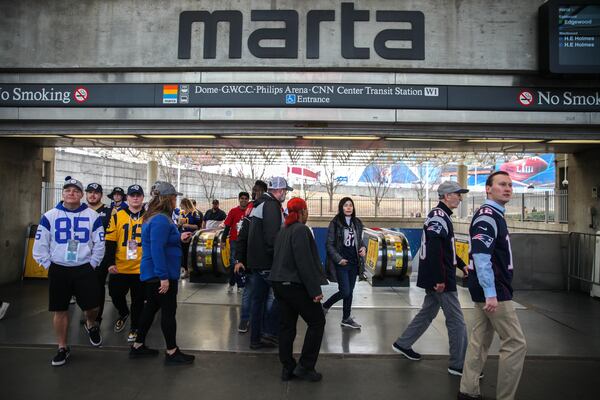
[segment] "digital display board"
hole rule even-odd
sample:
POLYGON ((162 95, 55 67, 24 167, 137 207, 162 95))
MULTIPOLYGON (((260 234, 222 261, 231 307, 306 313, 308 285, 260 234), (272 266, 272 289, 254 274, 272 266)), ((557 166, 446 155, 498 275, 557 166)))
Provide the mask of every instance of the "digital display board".
POLYGON ((600 0, 550 0, 542 5, 539 10, 539 46, 540 68, 543 72, 554 74, 600 74, 600 0))

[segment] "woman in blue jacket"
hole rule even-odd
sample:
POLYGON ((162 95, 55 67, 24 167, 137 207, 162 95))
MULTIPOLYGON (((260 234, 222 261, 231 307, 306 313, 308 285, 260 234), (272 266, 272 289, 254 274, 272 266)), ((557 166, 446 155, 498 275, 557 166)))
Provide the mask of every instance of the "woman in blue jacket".
POLYGON ((177 304, 176 300, 182 255, 181 241, 189 241, 191 233, 186 231, 180 235, 177 226, 173 221, 171 217, 173 210, 176 206, 176 201, 178 193, 172 185, 166 182, 157 182, 153 187, 153 197, 144 216, 144 221, 142 225, 142 247, 143 251, 140 269, 140 278, 143 283, 146 302, 140 319, 138 336, 130 350, 130 358, 159 355, 157 350, 146 347, 144 343, 146 335, 153 322, 156 312, 161 309, 161 326, 166 344, 165 364, 188 364, 193 362, 195 357, 181 352, 176 343, 176 312, 177 304))

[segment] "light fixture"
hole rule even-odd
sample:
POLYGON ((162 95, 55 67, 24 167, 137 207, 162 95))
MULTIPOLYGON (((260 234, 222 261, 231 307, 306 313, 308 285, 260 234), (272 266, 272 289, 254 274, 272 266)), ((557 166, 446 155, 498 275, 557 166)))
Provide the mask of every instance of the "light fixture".
POLYGON ((3 133, 0 137, 11 138, 59 138, 62 136, 56 135, 51 135, 53 134, 48 135, 44 134, 6 134, 5 136, 3 133))
POLYGON ((134 135, 121 135, 117 134, 113 135, 99 134, 100 135, 86 134, 74 134, 70 135, 64 135, 69 138, 82 139, 135 139, 138 137, 134 135))
POLYGON ((303 136, 303 139, 310 140, 378 140, 379 138, 380 137, 374 135, 358 136, 345 136, 323 135, 318 135, 314 136, 310 135, 312 136, 303 136))
POLYGON ((509 143, 507 144, 514 143, 540 143, 544 141, 540 139, 469 139, 468 142, 473 143, 509 143))
POLYGON ((551 140, 546 143, 553 144, 600 144, 600 140, 590 139, 580 139, 582 140, 576 139, 572 139, 574 140, 551 140))
POLYGON ((175 135, 162 134, 158 135, 141 135, 141 137, 148 139, 214 139, 217 137, 214 135, 175 135))
POLYGON ((294 139, 298 138, 296 136, 274 135, 222 135, 221 137, 225 139, 255 139, 259 140, 280 139, 294 139))
POLYGON ((394 141, 415 141, 419 142, 423 141, 436 142, 458 142, 461 140, 457 139, 451 139, 429 138, 417 138, 409 137, 411 138, 397 137, 386 137, 385 140, 394 141))

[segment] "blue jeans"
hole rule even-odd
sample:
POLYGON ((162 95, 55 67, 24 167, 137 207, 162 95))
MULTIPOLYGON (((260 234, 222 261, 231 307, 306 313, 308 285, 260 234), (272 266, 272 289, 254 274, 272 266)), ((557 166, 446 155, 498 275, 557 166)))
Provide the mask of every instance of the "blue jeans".
POLYGON ((237 274, 234 272, 234 268, 236 260, 235 247, 236 249, 236 241, 230 239, 230 266, 231 270, 229 282, 229 286, 233 286, 237 284, 238 288, 242 288, 245 286, 246 280, 245 274, 237 274))
POLYGON ((251 328, 251 344, 256 344, 260 342, 263 331, 267 334, 274 336, 278 336, 279 320, 279 315, 277 302, 275 299, 270 309, 266 310, 271 290, 270 282, 268 278, 270 271, 255 271, 249 275, 252 287, 250 324, 251 328), (263 316, 264 318, 264 328, 263 325, 263 316))
POLYGON ((323 307, 328 308, 332 307, 335 303, 341 299, 343 299, 343 321, 351 316, 351 310, 353 293, 358 273, 358 265, 338 266, 336 268, 336 275, 338 282, 338 292, 331 296, 323 305, 323 307))
POLYGON ((250 278, 251 275, 246 275, 246 280, 242 296, 241 305, 240 321, 249 321, 250 319, 251 306, 252 288, 252 281, 250 278))

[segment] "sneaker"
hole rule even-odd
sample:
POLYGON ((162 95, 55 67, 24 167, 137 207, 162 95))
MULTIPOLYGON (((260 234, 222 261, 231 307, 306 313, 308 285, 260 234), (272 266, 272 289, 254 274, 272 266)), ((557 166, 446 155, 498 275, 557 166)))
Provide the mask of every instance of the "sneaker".
POLYGON ((100 332, 99 326, 95 325, 90 328, 89 328, 85 322, 84 327, 88 334, 90 342, 93 346, 98 347, 102 344, 102 338, 100 332))
POLYGON ((2 302, 1 304, 0 302, 0 320, 4 318, 6 314, 7 310, 8 309, 10 304, 6 302, 2 302))
POLYGON ((309 370, 303 367, 299 364, 298 364, 294 370, 293 372, 294 376, 302 380, 306 380, 312 382, 316 382, 321 380, 322 378, 322 374, 317 372, 313 369, 314 370, 309 370))
POLYGON ((276 336, 265 334, 263 334, 261 338, 262 341, 274 344, 276 347, 279 344, 278 337, 276 336))
POLYGON ((68 346, 65 348, 63 347, 59 348, 57 353, 53 359, 52 360, 51 365, 54 366, 61 366, 65 364, 70 354, 70 349, 68 346))
POLYGON ((271 342, 266 342, 268 341, 261 340, 260 342, 256 343, 251 343, 249 347, 253 350, 257 350, 265 348, 275 348, 278 346, 277 345, 271 342))
POLYGON ((76 302, 76 297, 74 296, 72 296, 69 303, 71 304, 69 305, 75 304, 76 302))
POLYGON ((288 381, 293 379, 295 375, 294 376, 294 371, 295 367, 293 368, 286 368, 285 365, 282 369, 281 378, 282 381, 288 381))
POLYGON ((329 308, 328 308, 323 305, 322 306, 322 310, 324 315, 328 315, 327 314, 329 310, 329 308))
POLYGON ((194 362, 195 356, 193 355, 183 354, 178 347, 175 352, 172 354, 165 353, 165 365, 179 365, 190 364, 194 362))
POLYGON ((233 293, 234 291, 235 285, 228 285, 227 289, 227 293, 233 293))
POLYGON ((144 343, 140 347, 136 348, 132 345, 130 348, 129 354, 129 358, 137 358, 148 357, 157 356, 160 352, 157 350, 146 347, 144 343))
POLYGON ((410 360, 417 361, 421 360, 421 354, 418 353, 414 351, 410 348, 406 349, 399 346, 394 342, 392 346, 392 347, 394 351, 403 355, 410 360))
POLYGON ((189 278, 189 271, 182 268, 181 270, 180 279, 185 279, 189 278))
POLYGON ((127 341, 131 343, 131 342, 135 342, 135 341, 137 338, 137 330, 131 330, 128 335, 127 340, 127 341))
POLYGON ((238 286, 237 289, 237 293, 243 293, 243 289, 245 288, 241 287, 238 286))
MULTIPOLYGON (((458 369, 450 367, 448 369, 448 373, 455 376, 463 376, 463 369, 458 369)), ((485 376, 484 375, 483 373, 480 373, 479 379, 481 379, 485 376)))
POLYGON ((240 333, 244 333, 248 332, 249 326, 249 321, 240 321, 239 325, 238 326, 238 332, 240 333))
POLYGON ((118 333, 122 331, 125 327, 125 324, 129 316, 130 315, 124 315, 126 316, 122 316, 117 319, 114 325, 114 331, 118 333))
POLYGON ((480 395, 473 396, 471 395, 459 392, 457 398, 459 400, 483 400, 483 397, 480 395))
POLYGON ((352 317, 350 317, 346 319, 341 321, 341 325, 342 327, 346 327, 354 329, 361 329, 362 326, 355 321, 352 317))

